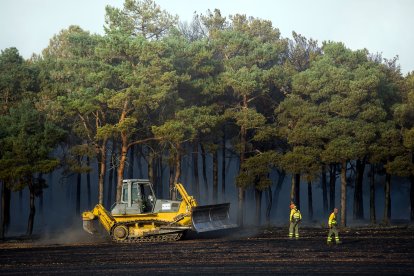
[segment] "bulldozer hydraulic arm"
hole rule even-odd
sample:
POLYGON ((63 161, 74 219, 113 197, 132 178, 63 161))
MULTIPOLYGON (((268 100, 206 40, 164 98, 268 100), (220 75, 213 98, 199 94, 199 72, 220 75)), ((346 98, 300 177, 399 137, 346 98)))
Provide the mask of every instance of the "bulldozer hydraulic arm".
POLYGON ((198 205, 194 197, 188 195, 188 194, 184 187, 181 183, 176 183, 175 186, 178 191, 180 194, 182 198, 191 209, 191 207, 195 207, 198 205))
POLYGON ((116 222, 114 218, 107 211, 101 204, 97 204, 93 210, 84 212, 82 213, 83 225, 84 228, 87 232, 92 233, 95 231, 92 225, 92 221, 98 218, 101 224, 106 230, 109 233, 112 227, 116 222))

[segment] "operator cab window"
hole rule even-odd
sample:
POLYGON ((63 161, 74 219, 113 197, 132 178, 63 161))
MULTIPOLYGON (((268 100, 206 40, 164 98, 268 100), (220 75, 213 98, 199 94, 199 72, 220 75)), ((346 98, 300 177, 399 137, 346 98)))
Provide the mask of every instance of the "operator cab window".
POLYGON ((122 200, 121 200, 123 203, 127 203, 128 199, 128 185, 124 185, 122 188, 122 200))
POLYGON ((133 183, 131 189, 132 201, 133 205, 134 203, 138 203, 139 198, 138 185, 137 183, 133 183))
POLYGON ((148 195, 149 196, 153 197, 153 195, 150 185, 143 185, 143 190, 142 192, 145 199, 148 199, 148 195))
POLYGON ((142 198, 144 205, 144 212, 152 212, 154 207, 155 201, 154 195, 150 185, 148 184, 142 184, 141 186, 141 190, 142 198))

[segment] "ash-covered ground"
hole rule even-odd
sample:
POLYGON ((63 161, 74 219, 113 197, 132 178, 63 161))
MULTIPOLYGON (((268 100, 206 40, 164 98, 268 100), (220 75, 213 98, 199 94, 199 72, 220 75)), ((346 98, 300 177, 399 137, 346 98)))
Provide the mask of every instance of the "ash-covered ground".
POLYGON ((74 274, 81 275, 92 274, 115 275, 125 274, 156 275, 174 274, 178 275, 187 274, 231 274, 240 275, 253 274, 264 275, 287 274, 349 274, 366 275, 379 274, 414 275, 414 226, 399 226, 383 228, 361 227, 340 230, 342 244, 330 246, 326 244, 327 229, 319 228, 301 228, 301 240, 288 240, 286 227, 252 228, 234 230, 227 233, 213 236, 189 235, 184 239, 176 242, 160 243, 116 244, 102 238, 89 236, 87 233, 77 234, 64 233, 60 236, 36 237, 31 239, 19 238, 9 238, 0 244, 0 275, 74 274))

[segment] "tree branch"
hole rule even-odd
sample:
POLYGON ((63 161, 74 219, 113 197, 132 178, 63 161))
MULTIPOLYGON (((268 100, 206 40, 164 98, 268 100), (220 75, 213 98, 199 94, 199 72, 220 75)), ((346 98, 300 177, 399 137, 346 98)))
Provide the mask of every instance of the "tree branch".
POLYGON ((135 141, 128 144, 127 147, 128 149, 132 146, 134 145, 141 144, 151 141, 163 140, 162 139, 164 138, 162 137, 151 137, 149 138, 148 138, 140 140, 135 141))

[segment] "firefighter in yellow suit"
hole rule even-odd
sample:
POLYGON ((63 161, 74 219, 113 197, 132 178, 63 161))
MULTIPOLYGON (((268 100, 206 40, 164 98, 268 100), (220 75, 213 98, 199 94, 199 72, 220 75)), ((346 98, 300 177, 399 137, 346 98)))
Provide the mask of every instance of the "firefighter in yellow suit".
POLYGON ((299 239, 299 231, 298 231, 300 220, 301 222, 302 218, 300 211, 297 208, 295 204, 291 204, 290 206, 291 210, 290 215, 290 221, 289 234, 289 238, 292 239, 294 234, 296 239, 299 239))
POLYGON ((339 235, 336 227, 337 225, 337 220, 336 216, 338 212, 338 210, 339 209, 335 208, 334 209, 330 216, 329 215, 328 223, 329 231, 328 235, 327 242, 328 245, 332 244, 332 235, 335 235, 335 240, 336 244, 340 244, 339 235))

